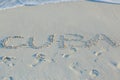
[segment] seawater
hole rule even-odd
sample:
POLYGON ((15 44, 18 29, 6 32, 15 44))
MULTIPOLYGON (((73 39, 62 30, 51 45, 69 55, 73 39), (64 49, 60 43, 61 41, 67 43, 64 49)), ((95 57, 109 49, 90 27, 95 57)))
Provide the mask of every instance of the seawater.
POLYGON ((86 1, 99 2, 107 3, 114 4, 120 4, 120 0, 0 0, 0 9, 6 9, 20 6, 35 6, 40 4, 53 3, 63 2, 72 1, 86 1))
POLYGON ((63 2, 72 1, 80 1, 78 0, 0 0, 0 11, 2 9, 15 8, 13 7, 24 6, 34 6, 42 4, 55 3, 63 2))

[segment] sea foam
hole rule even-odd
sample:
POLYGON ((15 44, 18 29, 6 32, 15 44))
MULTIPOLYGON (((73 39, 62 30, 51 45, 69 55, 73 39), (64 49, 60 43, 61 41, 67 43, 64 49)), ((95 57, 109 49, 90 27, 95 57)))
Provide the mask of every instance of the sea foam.
POLYGON ((55 3, 63 2, 72 1, 80 1, 78 0, 0 0, 0 11, 1 9, 5 9, 12 8, 22 6, 34 6, 42 4, 55 3))
MULTIPOLYGON (((53 3, 65 2, 70 1, 81 1, 81 0, 0 0, 0 9, 6 9, 20 6, 35 6, 40 4, 53 3)), ((109 3, 116 4, 120 4, 120 0, 83 0, 82 1, 86 1, 99 2, 109 3)))

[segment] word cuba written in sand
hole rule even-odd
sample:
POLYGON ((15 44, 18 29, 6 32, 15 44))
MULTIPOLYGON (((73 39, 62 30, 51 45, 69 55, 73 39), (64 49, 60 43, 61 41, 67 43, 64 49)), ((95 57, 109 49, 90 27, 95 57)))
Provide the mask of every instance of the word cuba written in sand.
MULTIPOLYGON (((34 44, 36 43, 36 39, 35 41, 34 37, 31 37, 27 38, 26 42, 22 43, 21 39, 22 40, 26 39, 22 36, 9 36, 4 38, 0 40, 0 48, 12 49, 23 48, 28 48, 37 49, 46 48, 52 45, 54 45, 59 48, 74 48, 72 47, 82 48, 91 47, 97 45, 97 43, 102 41, 113 47, 119 47, 120 45, 120 43, 118 41, 114 41, 109 38, 109 37, 104 34, 97 34, 91 37, 86 40, 85 36, 78 34, 69 34, 57 35, 51 34, 53 35, 47 35, 49 36, 45 39, 47 40, 42 41, 42 44, 38 45, 40 44, 34 44)), ((39 37, 42 38, 42 37, 43 36, 39 37)))

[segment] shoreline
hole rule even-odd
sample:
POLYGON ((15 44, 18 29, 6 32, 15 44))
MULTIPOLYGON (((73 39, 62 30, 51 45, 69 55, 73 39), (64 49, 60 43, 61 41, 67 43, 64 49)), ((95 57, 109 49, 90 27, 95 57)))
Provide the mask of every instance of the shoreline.
MULTIPOLYGON (((69 3, 74 2, 83 2, 85 1, 74 0, 67 0, 69 1, 54 1, 40 2, 39 1, 37 2, 38 1, 31 3, 30 1, 26 3, 27 2, 23 2, 23 3, 18 1, 18 2, 13 3, 15 2, 12 3, 10 2, 7 3, 7 1, 5 5, 5 1, 2 6, 2 1, 0 4, 0 10, 3 10, 15 8, 25 6, 37 6, 41 5, 54 4, 65 3, 68 2, 67 3, 71 2, 69 3), (3 6, 6 5, 7 4, 9 6, 3 6), (29 2, 30 2, 30 3, 29 4, 29 2), (12 4, 14 5, 11 5, 12 4)), ((114 1, 106 1, 102 0, 104 1, 99 0, 101 1, 97 0, 86 0, 86 1, 96 3, 102 3, 109 4, 120 5, 120 2, 114 1)))
POLYGON ((96 3, 85 1, 79 2, 72 2, 52 4, 33 6, 22 7, 0 11, 0 47, 5 47, 0 49, 0 80, 81 80, 120 80, 120 57, 119 59, 120 53, 120 24, 120 6, 118 5, 100 3, 96 3), (40 47, 42 44, 43 48, 40 47))

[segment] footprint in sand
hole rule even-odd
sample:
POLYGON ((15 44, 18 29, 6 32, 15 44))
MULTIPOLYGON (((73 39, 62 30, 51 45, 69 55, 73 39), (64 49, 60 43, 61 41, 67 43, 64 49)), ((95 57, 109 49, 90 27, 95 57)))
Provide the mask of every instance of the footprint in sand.
POLYGON ((33 54, 32 56, 34 59, 34 61, 31 66, 33 67, 37 66, 37 65, 47 61, 50 61, 46 56, 44 53, 35 53, 37 54, 33 54))
POLYGON ((9 76, 11 77, 5 77, 1 80, 14 80, 13 77, 9 76))
POLYGON ((118 62, 111 61, 110 63, 115 67, 120 70, 120 63, 118 62))
POLYGON ((99 76, 99 71, 95 69, 91 70, 89 74, 91 77, 95 77, 99 76))
POLYGON ((15 57, 7 56, 1 56, 0 58, 0 62, 5 64, 10 67, 12 67, 16 64, 13 62, 17 59, 15 57))

